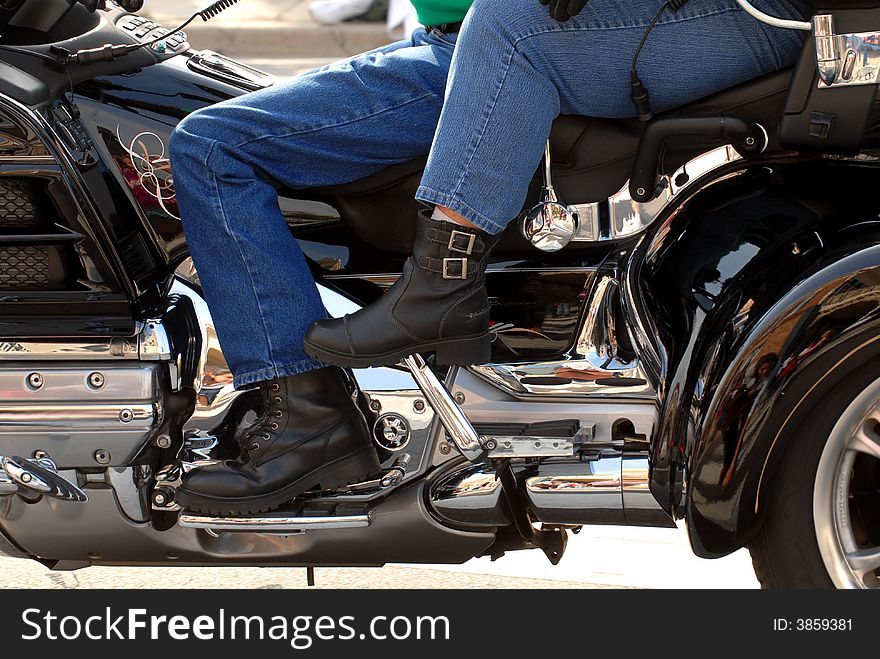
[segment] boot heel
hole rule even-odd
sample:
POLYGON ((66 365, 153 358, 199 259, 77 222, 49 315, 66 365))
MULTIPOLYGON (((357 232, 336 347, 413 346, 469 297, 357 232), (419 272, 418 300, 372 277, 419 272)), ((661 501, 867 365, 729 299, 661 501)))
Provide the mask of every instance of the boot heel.
POLYGON ((326 476, 321 479, 320 486, 326 490, 335 490, 350 484, 362 482, 377 475, 380 470, 380 465, 376 451, 371 446, 326 467, 326 476))
POLYGON ((437 364, 444 366, 467 366, 483 364, 491 361, 491 338, 488 334, 481 337, 454 340, 437 345, 435 349, 437 364))

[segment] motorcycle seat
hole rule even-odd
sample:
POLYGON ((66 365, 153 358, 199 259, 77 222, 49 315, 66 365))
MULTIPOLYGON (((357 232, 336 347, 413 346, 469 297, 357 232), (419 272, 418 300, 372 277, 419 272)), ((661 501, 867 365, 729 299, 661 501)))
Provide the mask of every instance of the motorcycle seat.
MULTIPOLYGON (((561 116, 554 123, 551 134, 552 167, 555 187, 560 199, 566 204, 582 204, 605 200, 623 187, 630 177, 639 143, 642 127, 638 119, 604 119, 579 116, 561 116)), ((396 253, 408 253, 414 234, 414 216, 420 205, 413 199, 427 159, 424 157, 393 166, 355 182, 310 190, 309 196, 333 205, 348 226, 360 239, 377 248, 396 253)), ((757 122, 766 129, 769 139, 768 150, 778 149, 778 124, 783 113, 793 69, 787 69, 720 92, 658 116, 671 117, 706 116, 725 114, 757 122)), ((663 173, 672 173, 683 164, 717 144, 689 139, 668 144, 662 162, 663 173)), ((531 207, 537 199, 541 183, 537 172, 529 191, 526 208, 531 207)), ((508 227, 508 233, 517 231, 515 222, 508 227)))

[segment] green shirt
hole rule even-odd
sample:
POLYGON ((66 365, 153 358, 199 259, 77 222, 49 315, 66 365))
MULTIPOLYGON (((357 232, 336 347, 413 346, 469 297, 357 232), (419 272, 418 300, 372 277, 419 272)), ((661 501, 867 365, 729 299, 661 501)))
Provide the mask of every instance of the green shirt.
POLYGON ((419 22, 424 25, 437 25, 462 21, 471 5, 474 0, 410 0, 417 11, 419 22))

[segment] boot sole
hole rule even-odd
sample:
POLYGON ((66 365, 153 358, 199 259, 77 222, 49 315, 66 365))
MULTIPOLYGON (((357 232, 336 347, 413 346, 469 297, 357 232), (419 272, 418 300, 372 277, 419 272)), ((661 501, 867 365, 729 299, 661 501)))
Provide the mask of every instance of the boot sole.
POLYGON ((175 501, 186 511, 222 516, 255 514, 274 510, 289 502, 307 491, 319 488, 323 490, 334 490, 347 485, 364 481, 378 473, 380 466, 375 451, 369 447, 321 466, 276 491, 255 496, 238 498, 223 498, 201 495, 178 488, 175 501))
POLYGON ((416 353, 435 353, 438 366, 468 366, 487 363, 491 360, 491 337, 489 333, 479 335, 419 343, 405 348, 381 354, 365 355, 344 354, 329 350, 311 343, 307 340, 304 341, 305 353, 325 363, 347 368, 363 368, 395 365, 404 358, 416 353))

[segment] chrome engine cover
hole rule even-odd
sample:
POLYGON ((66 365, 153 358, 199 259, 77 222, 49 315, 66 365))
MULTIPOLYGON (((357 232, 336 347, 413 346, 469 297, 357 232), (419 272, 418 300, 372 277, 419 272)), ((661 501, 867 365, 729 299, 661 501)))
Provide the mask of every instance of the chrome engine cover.
POLYGON ((126 466, 161 424, 163 417, 161 369, 165 366, 158 362, 123 361, 105 362, 91 361, 79 363, 0 361, 0 454, 31 457, 38 451, 49 455, 60 468, 126 466))

